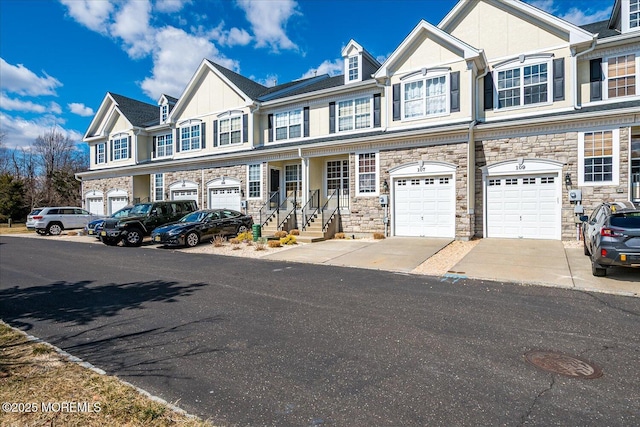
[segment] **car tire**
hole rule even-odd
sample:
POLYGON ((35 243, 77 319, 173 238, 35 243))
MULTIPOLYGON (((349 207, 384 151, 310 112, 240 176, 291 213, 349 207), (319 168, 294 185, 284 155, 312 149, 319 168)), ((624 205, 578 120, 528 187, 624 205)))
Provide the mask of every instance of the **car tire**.
POLYGON ((41 235, 45 235, 47 234, 46 230, 41 229, 37 229, 35 230, 37 234, 41 235))
POLYGON ((47 225, 46 232, 47 234, 54 235, 56 236, 61 234, 64 228, 63 228, 62 224, 57 222, 54 222, 47 225))
POLYGON ((190 231, 185 237, 185 246, 188 247, 194 247, 198 245, 200 241, 200 238, 197 232, 193 231, 190 231))
POLYGON ((600 277, 605 277, 607 272, 605 267, 603 267, 599 264, 593 261, 592 262, 592 272, 593 276, 600 277))
POLYGON ((583 245, 584 255, 586 256, 590 256, 591 254, 588 248, 586 243, 586 239, 583 239, 583 245))
POLYGON ((138 247, 142 245, 144 235, 143 235, 142 231, 138 228, 130 228, 127 232, 124 238, 124 242, 126 246, 134 247, 138 247))
POLYGON ((99 240, 103 241, 101 242, 108 246, 117 246, 118 242, 119 243, 118 239, 115 239, 103 237, 104 238, 99 238, 99 240))

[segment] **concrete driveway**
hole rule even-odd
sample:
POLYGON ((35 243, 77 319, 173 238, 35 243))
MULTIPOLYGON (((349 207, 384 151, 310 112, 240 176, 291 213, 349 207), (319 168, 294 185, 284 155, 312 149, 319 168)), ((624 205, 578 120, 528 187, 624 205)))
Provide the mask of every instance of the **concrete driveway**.
POLYGON ((402 272, 410 272, 436 253, 449 244, 453 240, 445 238, 428 238, 395 237, 377 241, 347 240, 328 240, 298 247, 292 250, 266 255, 262 259, 283 261, 302 262, 350 267, 366 268, 402 272))
POLYGON ((596 277, 592 275, 589 258, 583 254, 582 246, 565 248, 563 242, 551 240, 529 240, 488 238, 482 240, 459 262, 450 270, 453 274, 466 277, 527 284, 533 284, 611 293, 633 296, 640 296, 640 269, 624 268, 612 268, 607 271, 607 277, 596 277))

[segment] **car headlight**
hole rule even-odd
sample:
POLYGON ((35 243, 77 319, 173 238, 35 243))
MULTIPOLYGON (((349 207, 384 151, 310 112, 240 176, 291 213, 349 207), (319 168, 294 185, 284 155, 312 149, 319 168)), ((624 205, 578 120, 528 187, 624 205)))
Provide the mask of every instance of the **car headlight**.
POLYGON ((175 236, 181 234, 183 230, 179 228, 174 228, 176 229, 171 229, 167 234, 171 236, 175 236))

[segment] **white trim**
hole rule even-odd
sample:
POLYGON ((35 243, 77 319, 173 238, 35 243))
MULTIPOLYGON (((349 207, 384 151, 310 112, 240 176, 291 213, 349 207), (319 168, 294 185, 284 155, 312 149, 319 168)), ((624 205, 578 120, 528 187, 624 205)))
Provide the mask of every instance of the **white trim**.
POLYGON ((610 129, 594 129, 578 132, 578 166, 577 170, 578 176, 578 186, 594 187, 599 186, 615 186, 619 185, 620 169, 620 128, 612 128, 610 129), (584 181, 585 166, 584 165, 584 139, 585 133, 602 132, 606 132, 611 130, 612 134, 612 180, 610 181, 588 182, 584 181))

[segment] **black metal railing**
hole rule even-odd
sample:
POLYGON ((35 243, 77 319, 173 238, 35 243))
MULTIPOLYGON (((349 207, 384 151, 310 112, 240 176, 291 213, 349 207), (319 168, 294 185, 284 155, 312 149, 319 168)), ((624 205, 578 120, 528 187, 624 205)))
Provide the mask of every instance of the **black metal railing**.
POLYGON ((298 202, 297 191, 291 191, 289 196, 287 196, 280 206, 279 204, 278 211, 284 213, 278 214, 281 219, 278 220, 278 229, 282 229, 282 228, 292 215, 295 215, 298 206, 298 202))
POLYGON ((302 230, 305 230, 318 213, 320 206, 320 190, 316 189, 309 192, 309 197, 305 205, 301 207, 302 223, 302 230))
POLYGON ((322 230, 325 231, 329 225, 335 215, 339 212, 340 208, 341 190, 339 189, 334 189, 329 195, 326 202, 321 209, 322 221, 322 230))
POLYGON ((266 203, 260 208, 259 213, 259 219, 261 226, 265 226, 271 219, 275 217, 276 221, 279 221, 279 215, 278 217, 279 210, 278 208, 280 204, 279 201, 279 192, 273 192, 270 196, 266 203))

